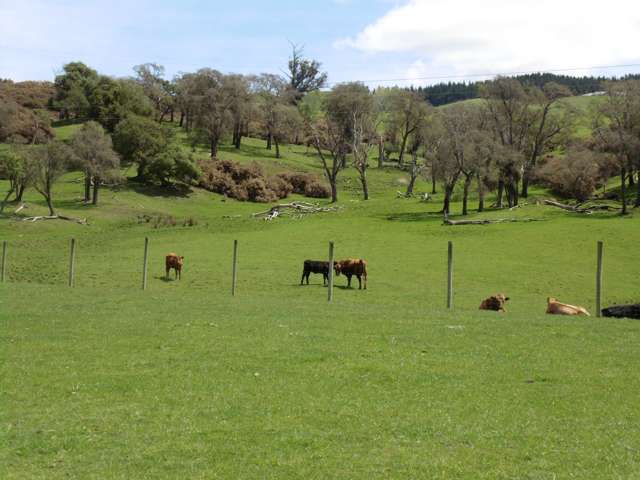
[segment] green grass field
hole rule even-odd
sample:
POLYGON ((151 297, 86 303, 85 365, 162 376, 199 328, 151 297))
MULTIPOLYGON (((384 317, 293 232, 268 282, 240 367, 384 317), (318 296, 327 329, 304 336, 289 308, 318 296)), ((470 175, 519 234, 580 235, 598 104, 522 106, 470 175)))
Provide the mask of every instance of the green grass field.
MULTIPOLYGON (((585 217, 533 204, 514 211, 490 211, 475 218, 531 217, 541 221, 483 226, 442 227, 440 194, 430 203, 395 198, 405 175, 394 169, 370 170, 372 201, 361 202, 356 177, 350 169, 342 174, 340 212, 264 222, 249 215, 268 206, 232 201, 198 189, 169 196, 164 190, 128 185, 103 191, 100 207, 83 206, 81 174, 69 173, 57 187, 56 203, 63 214, 89 218, 88 227, 60 221, 30 223, 0 218, 0 239, 9 241, 7 282, 0 285, 1 387, 0 475, 6 479, 255 478, 631 479, 640 477, 640 355, 640 322, 631 320, 550 317, 544 314, 547 295, 594 310, 596 240, 605 241, 604 304, 640 301, 636 246, 640 240, 639 213, 622 218, 604 212, 585 217), (318 275, 309 286, 299 287, 302 260, 326 258, 330 239, 336 242, 336 257, 363 257, 369 261, 369 289, 345 289, 345 279, 338 276, 332 305, 318 275), (446 311, 446 250, 449 239, 455 243, 455 309, 446 311), (511 297, 506 315, 477 311, 481 299, 500 290, 511 297), (164 255, 172 250, 186 257, 182 281, 164 280, 164 255), (66 287, 70 237, 78 239, 76 288, 66 287), (230 297, 232 240, 239 239, 238 295, 230 297), (140 290, 144 236, 150 237, 149 289, 140 290), (178 225, 155 228, 138 217, 173 215, 178 225), (188 218, 198 224, 182 226, 188 218)), ((221 157, 244 161, 260 160, 271 172, 286 167, 319 172, 317 160, 302 147, 286 147, 281 161, 265 150, 263 142, 247 139, 240 153, 224 146, 221 157)), ((30 190, 26 215, 45 213, 44 203, 30 190)))

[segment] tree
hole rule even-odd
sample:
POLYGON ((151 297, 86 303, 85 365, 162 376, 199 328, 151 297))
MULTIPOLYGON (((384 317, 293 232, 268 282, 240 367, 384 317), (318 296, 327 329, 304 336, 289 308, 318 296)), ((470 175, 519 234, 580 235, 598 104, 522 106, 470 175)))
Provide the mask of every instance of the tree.
POLYGON ((93 184, 93 191, 92 202, 94 206, 98 204, 98 194, 101 182, 109 178, 119 175, 118 169, 120 165, 120 160, 113 148, 111 137, 107 135, 101 125, 93 121, 84 124, 80 130, 75 133, 71 140, 71 147, 78 164, 85 174, 85 188, 84 199, 86 203, 90 201, 91 184, 93 184))
POLYGON ((353 164, 358 173, 362 188, 364 201, 369 199, 367 176, 369 153, 376 140, 376 115, 374 109, 373 96, 367 87, 360 83, 353 82, 339 85, 333 88, 326 99, 325 108, 327 117, 333 122, 340 131, 343 138, 343 142, 349 144, 353 159, 353 164))
POLYGON ((113 137, 113 141, 115 149, 120 155, 124 162, 133 163, 137 164, 137 174, 136 179, 139 181, 147 181, 148 167, 152 160, 164 150, 169 145, 171 138, 171 132, 165 127, 150 118, 130 115, 117 125, 113 137))
POLYGON ((60 111, 60 117, 64 119, 72 117, 79 118, 87 117, 90 113, 91 107, 90 98, 99 78, 98 73, 93 69, 81 62, 71 62, 63 66, 64 73, 56 76, 54 83, 56 92, 52 102, 52 106, 60 111))
POLYGON ((197 72, 194 87, 192 91, 196 106, 194 122, 195 126, 208 140, 212 159, 217 158, 219 144, 224 134, 228 131, 232 118, 230 110, 235 100, 235 90, 230 79, 216 70, 208 69, 202 69, 197 72))
MULTIPOLYGON (((495 80, 484 84, 480 89, 481 95, 484 99, 488 114, 490 129, 497 141, 517 152, 524 152, 527 146, 528 136, 535 121, 534 109, 531 108, 534 102, 532 97, 518 81, 512 78, 499 77, 495 80)), ((502 208, 503 192, 506 192, 508 204, 512 207, 518 204, 518 184, 520 180, 521 165, 504 161, 500 163, 501 171, 498 183, 498 190, 497 207, 502 208)), ((521 157, 508 155, 504 158, 515 160, 521 157)))
POLYGON ((105 76, 100 76, 97 84, 91 94, 90 99, 91 109, 89 117, 99 122, 108 132, 113 132, 118 124, 129 115, 145 116, 152 116, 153 108, 150 101, 145 94, 141 86, 132 79, 115 79, 105 76))
POLYGON ((70 164, 72 156, 72 152, 68 146, 62 142, 54 140, 44 145, 31 147, 28 151, 28 158, 26 166, 29 175, 32 180, 34 188, 43 196, 49 209, 49 215, 53 216, 57 215, 53 204, 53 187, 55 183, 66 170, 70 164))
POLYGON ((249 90, 249 79, 241 75, 234 74, 226 76, 226 82, 230 97, 230 104, 229 109, 233 129, 232 134, 232 143, 236 149, 240 149, 242 136, 247 132, 249 119, 252 112, 252 97, 249 90))
POLYGON ((429 106, 426 102, 417 92, 400 89, 394 89, 388 99, 388 107, 391 125, 391 131, 396 131, 400 138, 399 147, 399 166, 403 167, 404 161, 404 155, 409 137, 423 125, 429 115, 429 106))
POLYGON ((344 134, 344 129, 333 120, 329 118, 325 118, 317 120, 309 126, 311 140, 315 148, 325 173, 325 175, 330 184, 332 202, 338 202, 337 179, 339 174, 345 165, 345 158, 349 149, 349 144, 344 134))
MULTIPOLYGON (((596 146, 600 151, 612 154, 616 159, 619 167, 622 210, 623 215, 627 213, 627 176, 629 172, 629 165, 636 161, 640 154, 640 80, 627 80, 616 82, 606 82, 606 100, 600 104, 594 123, 594 137, 596 146)), ((640 205, 640 197, 636 202, 640 205)))
POLYGON ((0 150, 0 178, 8 180, 9 184, 9 189, 0 206, 0 214, 2 213, 9 199, 12 194, 17 194, 26 187, 27 178, 26 163, 23 155, 14 147, 6 149, 0 150))
POLYGON ((175 89, 172 83, 163 78, 165 70, 163 66, 153 63, 147 63, 138 65, 133 68, 136 74, 136 81, 141 86, 144 93, 149 99, 153 105, 158 122, 162 122, 167 115, 172 114, 175 106, 175 89))
POLYGON ((200 175, 200 171, 193 157, 182 150, 183 149, 178 145, 174 143, 169 145, 150 160, 147 168, 149 180, 156 181, 165 186, 170 184, 173 179, 189 184, 198 179, 200 175))
MULTIPOLYGON (((288 114, 288 110, 281 107, 290 105, 293 97, 293 92, 291 88, 283 78, 277 75, 269 74, 263 74, 254 79, 254 87, 257 96, 261 122, 264 128, 267 140, 267 150, 271 149, 274 133, 279 125, 284 124, 279 115, 288 114)), ((275 157, 279 157, 279 152, 277 152, 275 157)))
POLYGON ((557 146, 557 141, 573 124, 572 113, 567 106, 561 110, 562 114, 553 110, 554 105, 560 100, 571 95, 571 91, 567 87, 553 82, 544 85, 542 89, 534 88, 530 93, 534 98, 532 110, 532 119, 525 148, 525 157, 522 184, 521 196, 525 198, 528 196, 528 189, 532 174, 540 157, 557 146))
POLYGON ((303 48, 292 43, 292 54, 288 62, 288 71, 287 76, 290 85, 295 94, 292 99, 296 104, 308 93, 319 89, 325 86, 327 81, 327 73, 320 71, 321 67, 321 63, 315 60, 311 60, 304 57, 303 48))

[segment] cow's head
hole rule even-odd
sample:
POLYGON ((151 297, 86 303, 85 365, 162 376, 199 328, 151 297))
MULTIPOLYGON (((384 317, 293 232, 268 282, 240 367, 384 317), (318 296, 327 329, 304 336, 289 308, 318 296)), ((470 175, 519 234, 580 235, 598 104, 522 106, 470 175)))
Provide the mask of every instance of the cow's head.
POLYGON ((178 265, 180 265, 182 267, 184 263, 184 256, 179 256, 178 259, 178 265))
POLYGON ((340 262, 335 262, 334 265, 334 269, 336 276, 339 276, 341 272, 342 268, 342 266, 340 262))
POLYGON ((506 297, 504 294, 500 293, 495 296, 497 300, 503 304, 510 299, 508 298, 510 297, 506 297))

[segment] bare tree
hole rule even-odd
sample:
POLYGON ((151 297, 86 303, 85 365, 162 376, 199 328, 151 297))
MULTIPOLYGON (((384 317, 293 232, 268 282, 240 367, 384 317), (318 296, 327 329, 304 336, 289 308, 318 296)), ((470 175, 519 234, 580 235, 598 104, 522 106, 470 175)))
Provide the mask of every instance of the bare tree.
POLYGON ((118 169, 120 165, 120 160, 117 154, 113 149, 111 137, 107 135, 101 125, 92 121, 85 124, 73 137, 71 141, 71 146, 76 160, 85 173, 85 202, 89 202, 91 185, 93 184, 93 192, 92 201, 93 205, 98 205, 98 194, 101 182, 119 175, 118 169))
POLYGON ((325 118, 326 119, 319 119, 309 126, 311 140, 315 148, 322 165, 326 177, 330 184, 332 202, 338 202, 337 179, 340 172, 344 167, 346 161, 344 161, 349 149, 349 145, 344 135, 344 129, 333 120, 325 118))
POLYGON ((389 96, 388 109, 391 125, 392 123, 391 131, 396 131, 399 136, 399 145, 398 158, 399 166, 403 168, 404 162, 404 156, 409 138, 413 134, 422 126, 426 118, 429 114, 429 105, 418 92, 401 89, 394 89, 389 96))
POLYGON ((64 143, 54 140, 45 145, 32 147, 27 151, 29 152, 27 164, 28 174, 32 179, 34 188, 43 196, 49 209, 49 213, 52 217, 56 215, 53 203, 53 187, 55 183, 67 169, 70 163, 72 157, 72 153, 69 148, 64 143))
MULTIPOLYGON (((629 165, 637 159, 640 154, 640 80, 626 80, 619 82, 609 82, 606 86, 607 94, 604 101, 599 107, 594 123, 594 137, 597 148, 601 151, 615 155, 619 168, 622 209, 622 215, 627 214, 627 177, 629 173, 629 165)), ((640 205, 640 198, 636 201, 640 205)))

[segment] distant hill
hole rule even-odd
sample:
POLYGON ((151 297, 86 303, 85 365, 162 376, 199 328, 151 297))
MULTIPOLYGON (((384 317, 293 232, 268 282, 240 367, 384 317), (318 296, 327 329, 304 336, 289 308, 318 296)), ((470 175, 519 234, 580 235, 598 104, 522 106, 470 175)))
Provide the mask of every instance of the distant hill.
MULTIPOLYGON (((579 77, 549 73, 536 73, 533 74, 520 75, 512 77, 527 85, 541 87, 550 82, 555 82, 566 86, 576 95, 582 95, 603 90, 603 83, 608 80, 633 79, 640 79, 640 74, 628 75, 619 79, 615 78, 585 76, 579 77)), ((426 87, 410 87, 411 90, 420 92, 432 105, 436 106, 479 97, 479 88, 485 81, 476 82, 451 82, 441 83, 426 87)))

